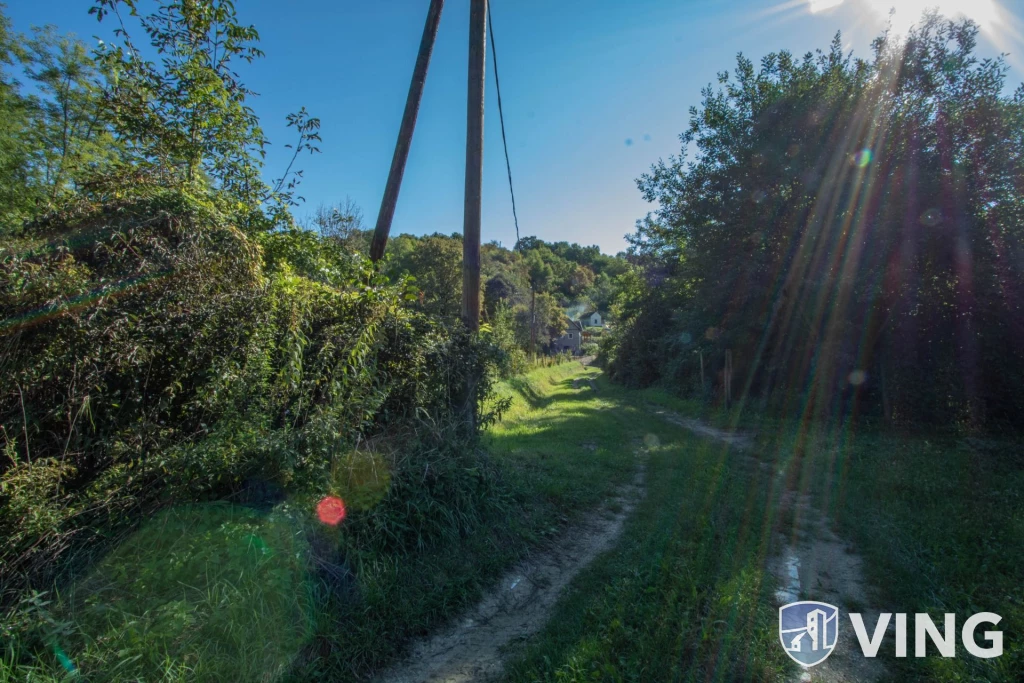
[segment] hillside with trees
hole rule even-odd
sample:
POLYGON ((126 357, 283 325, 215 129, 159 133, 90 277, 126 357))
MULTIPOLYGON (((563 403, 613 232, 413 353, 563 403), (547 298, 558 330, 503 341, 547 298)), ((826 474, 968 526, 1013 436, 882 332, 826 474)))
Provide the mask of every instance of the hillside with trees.
MULTIPOLYGON (((567 320, 576 320, 585 312, 594 310, 608 314, 621 280, 632 268, 624 253, 609 257, 597 247, 565 242, 546 242, 536 237, 525 237, 510 249, 496 242, 482 244, 481 255, 482 319, 494 333, 504 351, 519 358, 512 363, 520 372, 527 356, 547 353, 551 340, 564 332, 567 320)), ((395 282, 408 275, 416 292, 416 308, 437 319, 455 325, 460 315, 462 283, 462 237, 460 233, 444 234, 419 235, 400 234, 388 242, 383 270, 395 282)), ((341 245, 345 251, 356 254, 368 254, 372 233, 364 228, 362 211, 348 199, 335 206, 320 206, 299 221, 303 227, 341 245)))

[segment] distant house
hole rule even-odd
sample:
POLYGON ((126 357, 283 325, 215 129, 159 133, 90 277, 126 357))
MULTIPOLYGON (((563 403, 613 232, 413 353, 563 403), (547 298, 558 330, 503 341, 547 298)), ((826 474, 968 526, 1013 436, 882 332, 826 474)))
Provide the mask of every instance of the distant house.
POLYGON ((552 340, 552 350, 556 353, 563 353, 567 351, 575 355, 579 355, 581 351, 581 346, 583 339, 584 326, 581 322, 570 320, 565 333, 559 337, 552 340))
POLYGON ((601 315, 596 309, 585 313, 579 318, 585 327, 603 327, 603 320, 601 315))

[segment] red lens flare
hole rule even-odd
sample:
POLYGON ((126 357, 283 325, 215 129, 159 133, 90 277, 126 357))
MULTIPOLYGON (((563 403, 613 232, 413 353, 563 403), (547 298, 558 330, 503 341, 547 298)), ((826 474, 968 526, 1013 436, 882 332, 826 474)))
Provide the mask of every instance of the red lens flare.
POLYGON ((339 498, 332 496, 325 496, 318 504, 316 510, 317 515, 322 523, 332 526, 336 526, 345 519, 346 513, 344 502, 339 498))

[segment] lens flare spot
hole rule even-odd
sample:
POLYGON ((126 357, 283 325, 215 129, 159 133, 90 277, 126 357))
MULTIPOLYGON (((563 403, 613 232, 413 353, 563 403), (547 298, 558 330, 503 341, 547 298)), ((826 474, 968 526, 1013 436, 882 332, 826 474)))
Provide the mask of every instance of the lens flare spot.
POLYGON ((261 537, 254 534, 251 534, 246 537, 247 548, 255 551, 261 554, 266 554, 270 551, 268 547, 261 537))
POLYGON ((654 433, 649 433, 644 436, 643 441, 646 448, 650 449, 657 448, 660 444, 660 440, 654 433))
POLYGON ((929 208, 920 216, 920 222, 927 227, 934 227, 942 222, 942 212, 937 208, 929 208))
POLYGON ((336 526, 342 522, 346 516, 346 512, 344 503, 341 499, 334 496, 325 496, 318 504, 316 510, 317 515, 322 523, 332 526, 336 526))
POLYGON ((73 674, 77 673, 77 668, 73 662, 59 645, 53 645, 54 653, 59 663, 69 674, 73 674))
POLYGON ((871 163, 872 157, 872 152, 868 149, 863 149, 856 155, 855 160, 856 165, 860 168, 865 168, 871 163))
POLYGON ((851 372, 849 375, 848 379, 851 385, 856 386, 863 385, 867 378, 867 375, 865 371, 859 369, 851 372))

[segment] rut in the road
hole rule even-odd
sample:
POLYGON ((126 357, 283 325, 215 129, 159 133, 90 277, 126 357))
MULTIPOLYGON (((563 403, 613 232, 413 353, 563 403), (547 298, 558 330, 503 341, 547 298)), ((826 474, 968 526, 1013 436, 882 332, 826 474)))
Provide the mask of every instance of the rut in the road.
MULTIPOLYGON (((791 528, 777 530, 774 539, 777 552, 771 563, 771 569, 780 586, 775 597, 780 605, 804 599, 815 599, 842 607, 853 604, 869 624, 876 622, 880 610, 870 607, 874 593, 863 575, 863 561, 850 544, 845 542, 833 531, 829 518, 814 506, 808 494, 789 489, 783 493, 781 503, 782 511, 793 513, 791 528)), ((887 672, 879 659, 864 658, 851 628, 840 628, 838 644, 833 654, 818 666, 800 673, 792 680, 804 682, 841 683, 883 680, 887 672)), ((701 436, 727 444, 765 469, 771 469, 771 464, 752 456, 754 441, 751 435, 718 429, 699 420, 663 410, 655 410, 662 417, 701 436)))
POLYGON ((446 630, 415 645, 406 661, 386 672, 378 680, 384 683, 454 683, 486 680, 500 673, 503 666, 503 646, 537 632, 545 623, 559 596, 574 578, 601 553, 611 548, 621 533, 626 520, 643 494, 645 469, 641 461, 632 483, 619 489, 613 498, 583 521, 567 529, 543 548, 509 572, 479 604, 446 630))

